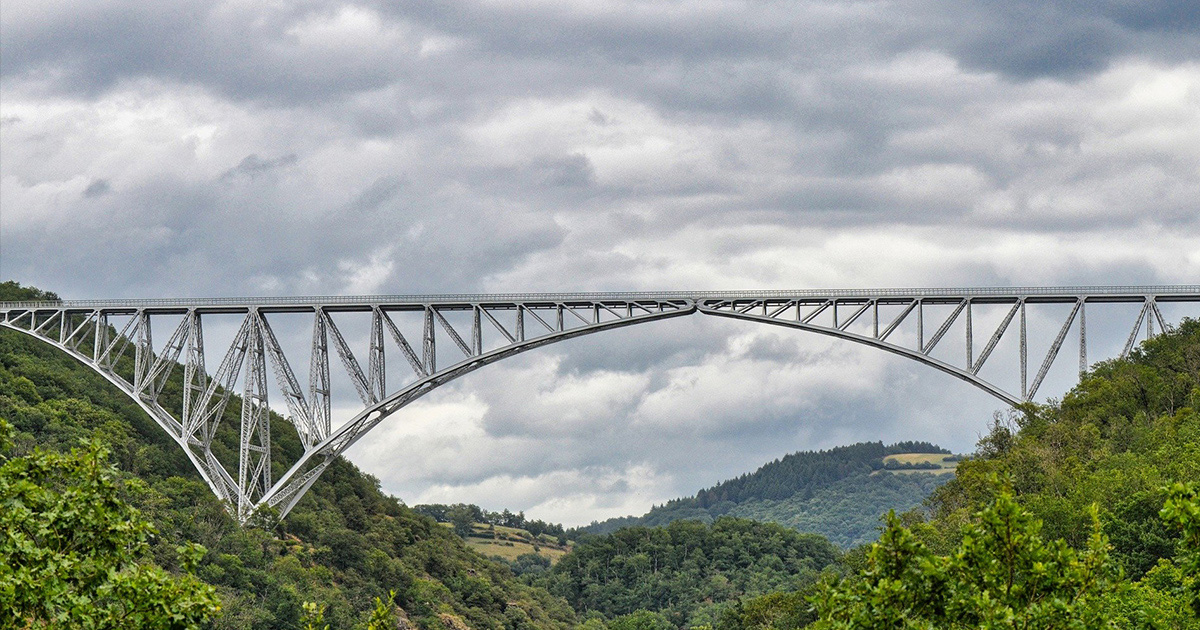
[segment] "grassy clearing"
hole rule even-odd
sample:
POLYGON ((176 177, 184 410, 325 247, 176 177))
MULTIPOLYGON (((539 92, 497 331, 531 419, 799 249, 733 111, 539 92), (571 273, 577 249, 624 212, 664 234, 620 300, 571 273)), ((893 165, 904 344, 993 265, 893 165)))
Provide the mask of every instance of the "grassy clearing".
POLYGON ((467 545, 475 551, 485 556, 498 556, 510 561, 515 560, 518 556, 529 553, 534 553, 549 558, 552 564, 557 562, 561 557, 567 553, 565 549, 549 547, 540 545, 536 552, 532 544, 521 542, 484 539, 472 537, 466 541, 467 545))
POLYGON ((879 474, 883 472, 902 474, 927 473, 936 474, 954 473, 958 462, 953 460, 954 456, 937 453, 902 453, 883 457, 886 465, 890 460, 902 464, 906 463, 919 464, 928 462, 939 465, 939 469, 895 469, 883 471, 876 471, 871 474, 879 474), (952 458, 948 462, 947 458, 952 458))
MULTIPOLYGON (((543 534, 536 537, 526 530, 501 526, 494 526, 484 523, 473 523, 471 535, 464 541, 470 548, 485 556, 499 556, 507 560, 515 560, 518 556, 529 553, 534 553, 550 559, 551 563, 555 563, 569 550, 573 543, 569 542, 564 546, 559 544, 556 537, 543 534)), ((440 523, 446 527, 453 527, 448 523, 440 523)))

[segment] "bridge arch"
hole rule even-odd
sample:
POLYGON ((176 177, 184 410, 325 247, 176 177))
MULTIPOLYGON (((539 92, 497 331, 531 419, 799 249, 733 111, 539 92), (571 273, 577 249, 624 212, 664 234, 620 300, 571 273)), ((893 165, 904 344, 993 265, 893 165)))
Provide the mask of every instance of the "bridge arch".
POLYGON ((927 354, 887 341, 845 330, 815 325, 801 321, 775 318, 733 311, 719 310, 708 307, 698 307, 698 311, 703 314, 788 328, 819 334, 868 346, 911 359, 965 381, 985 391, 1008 405, 1015 406, 1025 402, 997 386, 969 371, 959 368, 927 354))
POLYGON ((30 335, 64 352, 105 377, 148 413, 183 449, 212 490, 244 522, 265 505, 285 516, 337 456, 388 416, 441 385, 488 365, 542 346, 593 333, 697 313, 812 332, 890 352, 959 378, 1013 406, 1032 399, 1071 329, 1080 334, 1080 369, 1086 366, 1086 305, 1126 302, 1141 305, 1123 352, 1130 352, 1144 323, 1147 337, 1167 328, 1159 302, 1200 303, 1200 286, 993 289, 910 289, 721 293, 654 293, 401 296, 0 303, 0 325, 30 335), (292 424, 304 446, 304 453, 280 479, 271 478, 268 390, 268 363, 282 391, 292 424), (1030 385, 1026 379, 1026 306, 1045 303, 1064 304, 1071 308, 1030 385), (308 389, 302 388, 269 321, 273 313, 312 313, 313 328, 308 389), (1021 394, 1012 393, 978 376, 1000 339, 1018 333, 1021 355, 1021 394), (239 458, 235 477, 212 453, 211 443, 234 391, 242 398, 239 458), (201 317, 213 313, 240 314, 243 320, 215 371, 208 375, 201 317), (362 402, 362 411, 340 426, 331 427, 330 354, 336 354, 362 402), (365 371, 331 316, 335 311, 370 314, 370 338, 365 371), (973 351, 972 311, 980 304, 1005 304, 1008 312, 978 352, 973 351), (386 387, 385 341, 389 335, 416 379, 393 391, 386 387), (951 329, 965 328, 966 353, 960 364, 932 355, 951 329), (183 402, 181 410, 167 410, 159 398, 169 376, 177 368, 183 369, 183 402), (418 312, 424 321, 419 343, 410 343, 391 318, 398 311, 418 312), (183 316, 160 350, 152 343, 151 320, 162 315, 183 316), (928 304, 949 307, 951 314, 927 337, 923 316, 928 304), (438 342, 458 352, 463 358, 443 367, 437 366, 438 342), (133 347, 133 378, 117 373, 117 361, 133 347), (916 339, 892 337, 899 326, 916 318, 916 339), (467 335, 447 317, 455 313, 471 319, 467 335), (880 305, 900 310, 898 316, 880 319, 880 305), (109 317, 128 319, 121 330, 109 325, 109 317), (487 334, 499 341, 485 349, 487 334))

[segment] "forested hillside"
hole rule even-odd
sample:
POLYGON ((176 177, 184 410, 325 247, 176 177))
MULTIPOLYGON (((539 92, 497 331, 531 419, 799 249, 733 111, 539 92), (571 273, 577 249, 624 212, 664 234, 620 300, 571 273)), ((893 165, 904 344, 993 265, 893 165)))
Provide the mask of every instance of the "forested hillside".
MULTIPOLYGON (((1027 406, 996 422, 973 458, 959 464, 956 477, 935 491, 927 504, 933 516, 914 511, 892 521, 879 544, 851 562, 865 569, 857 576, 820 590, 815 598, 823 629, 1025 627, 1029 628, 1200 629, 1200 400, 1200 322, 1186 319, 1178 328, 1143 343, 1130 357, 1097 364, 1058 404, 1027 406)), ((730 628, 800 628, 808 622, 796 613, 808 607, 804 592, 747 600, 730 628)))
POLYGON ((1173 556, 1178 535, 1158 519, 1164 496, 1159 489, 1169 482, 1200 481, 1200 337, 1200 321, 1186 320, 1179 329, 1144 342, 1127 360, 1111 360, 1096 365, 1058 404, 1028 407, 993 425, 991 432, 979 443, 979 457, 959 464, 957 477, 932 495, 929 504, 935 517, 932 523, 947 538, 969 514, 994 496, 994 490, 985 480, 993 474, 1012 476, 1015 495, 1035 516, 1043 520, 1046 536, 1065 539, 1075 547, 1083 546, 1089 531, 1088 505, 1098 504, 1104 529, 1113 544, 1113 554, 1131 578, 1141 577, 1161 559, 1173 556))
POLYGON ((873 541, 879 536, 880 515, 890 510, 904 511, 918 507, 935 490, 951 478, 953 474, 928 471, 905 474, 881 471, 875 474, 857 475, 839 480, 817 490, 810 495, 800 493, 779 501, 765 500, 754 500, 739 504, 729 510, 727 515, 782 524, 800 531, 819 533, 846 550, 873 541))
POLYGON ((601 536, 586 536, 550 570, 532 581, 567 599, 580 614, 599 613, 609 620, 642 611, 654 611, 676 627, 692 627, 713 624, 725 608, 742 597, 802 588, 815 582, 820 572, 836 563, 841 553, 823 537, 801 533, 775 524, 723 517, 708 525, 692 521, 678 521, 659 528, 632 527, 601 536))
MULTIPOLYGON (((377 482, 343 459, 332 465, 284 521, 268 528, 239 528, 202 482, 181 450, 131 401, 101 377, 50 346, 14 331, 0 331, 0 416, 15 426, 13 457, 38 449, 65 450, 92 436, 107 444, 127 486, 125 497, 159 528, 153 554, 164 567, 176 566, 175 545, 191 540, 208 548, 195 571, 201 579, 217 587, 222 609, 213 628, 299 629, 305 600, 327 607, 324 619, 335 629, 362 627, 377 596, 385 600, 395 590, 396 613, 421 629, 564 628, 572 626, 576 615, 563 600, 518 582, 509 570, 469 550, 459 537, 427 516, 419 515, 379 490, 377 482)), ((45 294, 8 283, 0 286, 0 300, 40 298, 45 294)), ((287 436, 290 428, 276 417, 271 431, 278 437, 287 436)), ((227 448, 236 448, 236 438, 229 429, 221 436, 227 448)), ((282 450, 299 449, 299 441, 277 440, 282 450)), ((164 395, 179 395, 175 381, 164 395)), ((237 426, 236 418, 228 418, 225 427, 237 426)), ((236 414, 236 400, 226 413, 236 414)))
POLYGON ((924 453, 949 455, 949 451, 928 443, 908 441, 886 446, 881 442, 861 443, 822 451, 792 453, 763 466, 756 471, 702 490, 692 497, 677 499, 653 508, 643 516, 611 519, 582 528, 590 533, 605 533, 632 526, 659 526, 679 520, 694 520, 709 523, 724 514, 783 524, 801 531, 819 533, 846 549, 874 540, 878 533, 879 515, 891 509, 906 511, 919 505, 931 492, 951 477, 949 467, 939 471, 934 464, 924 473, 893 474, 886 472, 885 457, 903 453, 924 453))

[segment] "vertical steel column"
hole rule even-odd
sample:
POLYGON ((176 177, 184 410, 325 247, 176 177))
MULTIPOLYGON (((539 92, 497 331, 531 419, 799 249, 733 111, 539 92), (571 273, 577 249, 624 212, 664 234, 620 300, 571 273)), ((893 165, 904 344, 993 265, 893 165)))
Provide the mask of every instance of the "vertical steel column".
POLYGON ((966 351, 966 367, 969 371, 973 365, 974 358, 973 355, 973 338, 972 303, 971 299, 967 297, 966 304, 966 317, 965 321, 966 335, 965 343, 966 351))
POLYGON ((1020 363, 1021 393, 1022 399, 1028 400, 1027 377, 1027 328, 1026 303, 1024 298, 1020 298, 1020 335, 1019 339, 1020 351, 1020 363))
POLYGON ((313 417, 313 426, 320 434, 315 441, 319 441, 329 435, 331 428, 331 407, 328 341, 325 318, 322 307, 318 306, 314 310, 314 321, 310 360, 309 398, 313 417))
POLYGON ((108 334, 108 321, 107 314, 97 310, 96 321, 96 327, 94 332, 93 363, 99 364, 99 360, 105 348, 108 344, 107 338, 108 334))
POLYGON ((1168 331, 1168 325, 1164 319, 1158 306, 1157 305, 1157 301, 1152 299, 1150 305, 1152 313, 1158 322, 1160 331, 1164 333, 1168 331))
POLYGON ((134 390, 138 391, 142 388, 150 370, 153 359, 153 349, 149 316, 144 309, 139 309, 135 316, 137 320, 137 339, 135 349, 135 359, 133 383, 134 390))
POLYGON ((423 336, 423 363, 427 374, 433 375, 436 371, 436 353, 433 306, 428 304, 425 308, 425 312, 423 336))
POLYGON ((372 318, 371 325, 371 332, 368 363, 368 383, 371 396, 374 401, 382 400, 386 393, 386 370, 382 315, 378 306, 373 306, 371 313, 372 318))
POLYGON ((256 309, 247 314, 251 321, 247 333, 246 373, 244 382, 241 417, 238 482, 239 486, 238 511, 239 517, 244 520, 252 511, 255 501, 271 488, 270 453, 270 424, 266 370, 266 359, 261 327, 258 321, 260 315, 256 309))
POLYGON ((919 351, 925 347, 924 341, 923 310, 923 299, 918 298, 917 303, 917 312, 918 320, 917 324, 918 332, 918 340, 917 347, 919 351))
POLYGON ((191 435, 195 428, 198 414, 196 408, 196 403, 201 400, 208 387, 208 379, 205 365, 203 335, 200 314, 194 309, 190 309, 186 316, 189 321, 184 372, 183 401, 183 422, 185 435, 191 435))
MULTIPOLYGON (((1148 340, 1155 336, 1155 332, 1152 314, 1148 312, 1145 317, 1146 321, 1146 339, 1148 340)), ((1146 296, 1146 301, 1147 311, 1153 310, 1154 305, 1154 300, 1153 296, 1146 296)))
MULTIPOLYGON (((472 330, 472 349, 475 356, 482 354, 482 334, 480 306, 476 305, 473 307, 472 330)), ((561 306, 559 315, 561 320, 561 306)))
POLYGON ((1086 301, 1081 298, 1079 315, 1080 319, 1079 324, 1079 373, 1082 378, 1087 370, 1087 350, 1086 327, 1086 301))

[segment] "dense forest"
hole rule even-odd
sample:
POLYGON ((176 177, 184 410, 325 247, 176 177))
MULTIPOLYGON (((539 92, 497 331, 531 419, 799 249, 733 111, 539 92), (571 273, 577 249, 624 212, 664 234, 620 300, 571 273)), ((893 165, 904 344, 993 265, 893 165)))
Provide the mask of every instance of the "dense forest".
POLYGON ((949 455, 949 451, 927 442, 907 441, 885 446, 882 442, 862 443, 825 450, 793 453, 766 464, 757 470, 700 491, 695 496, 673 500, 653 508, 644 516, 614 518, 585 527, 584 532, 609 533, 623 527, 640 526, 661 526, 679 520, 713 521, 723 515, 780 523, 803 531, 821 534, 845 549, 873 541, 878 534, 878 516, 890 509, 905 511, 918 506, 932 491, 950 478, 949 471, 938 471, 932 463, 927 474, 887 474, 886 457, 902 453, 924 453, 949 455))
POLYGON ((477 523, 525 530, 535 538, 544 534, 561 539, 563 545, 567 539, 577 537, 577 532, 556 523, 548 523, 539 519, 528 519, 522 511, 514 513, 507 509, 499 511, 489 511, 473 504, 419 504, 411 507, 414 511, 431 517, 441 523, 451 523, 461 534, 465 534, 465 528, 477 523))
POLYGON ((533 582, 566 599, 580 614, 599 613, 610 619, 644 610, 658 613, 675 627, 711 625, 723 610, 743 596, 763 595, 780 590, 796 590, 816 582, 821 571, 834 565, 842 554, 824 538, 813 534, 803 534, 778 525, 722 516, 711 524, 680 520, 659 528, 634 527, 622 529, 605 536, 584 536, 569 554, 533 582))
MULTIPOLYGON (((796 453, 678 503, 702 518, 595 534, 562 531, 578 539, 556 562, 531 554, 500 562, 477 554, 450 528, 380 492, 377 482, 342 459, 332 466, 286 519, 238 527, 168 437, 126 397, 72 359, 20 333, 0 330, 0 524, 0 609, 18 610, 17 616, 0 615, 0 628, 341 628, 666 630, 689 627, 727 630, 1035 628, 1200 629, 1200 327, 1200 322, 1190 321, 1144 343, 1129 358, 1099 363, 1060 402, 1022 407, 996 420, 971 457, 957 461, 956 475, 884 471, 886 456, 925 450, 943 460, 932 444, 861 444, 819 453, 796 453), (879 542, 843 552, 819 535, 731 516, 769 507, 799 527, 856 509, 880 523, 873 501, 889 502, 887 484, 912 484, 930 494, 923 507, 884 517, 879 542), (778 484, 789 478, 804 486, 790 494, 778 484)), ((437 517, 544 525, 518 514, 474 512, 461 506, 423 506, 437 517)), ((48 297, 7 282, 0 286, 0 300, 48 297)), ((280 460, 295 455, 300 443, 279 440, 280 460)), ((218 438, 226 449, 236 448, 230 421, 218 438)), ((849 530, 847 522, 821 525, 849 530)))
POLYGON ((808 495, 799 493, 781 501, 762 500, 740 503, 725 513, 731 516, 778 523, 800 531, 819 533, 844 549, 875 541, 879 534, 879 516, 889 510, 905 511, 917 508, 926 497, 952 477, 949 473, 938 474, 934 471, 907 474, 882 473, 854 476, 838 480, 808 495))

